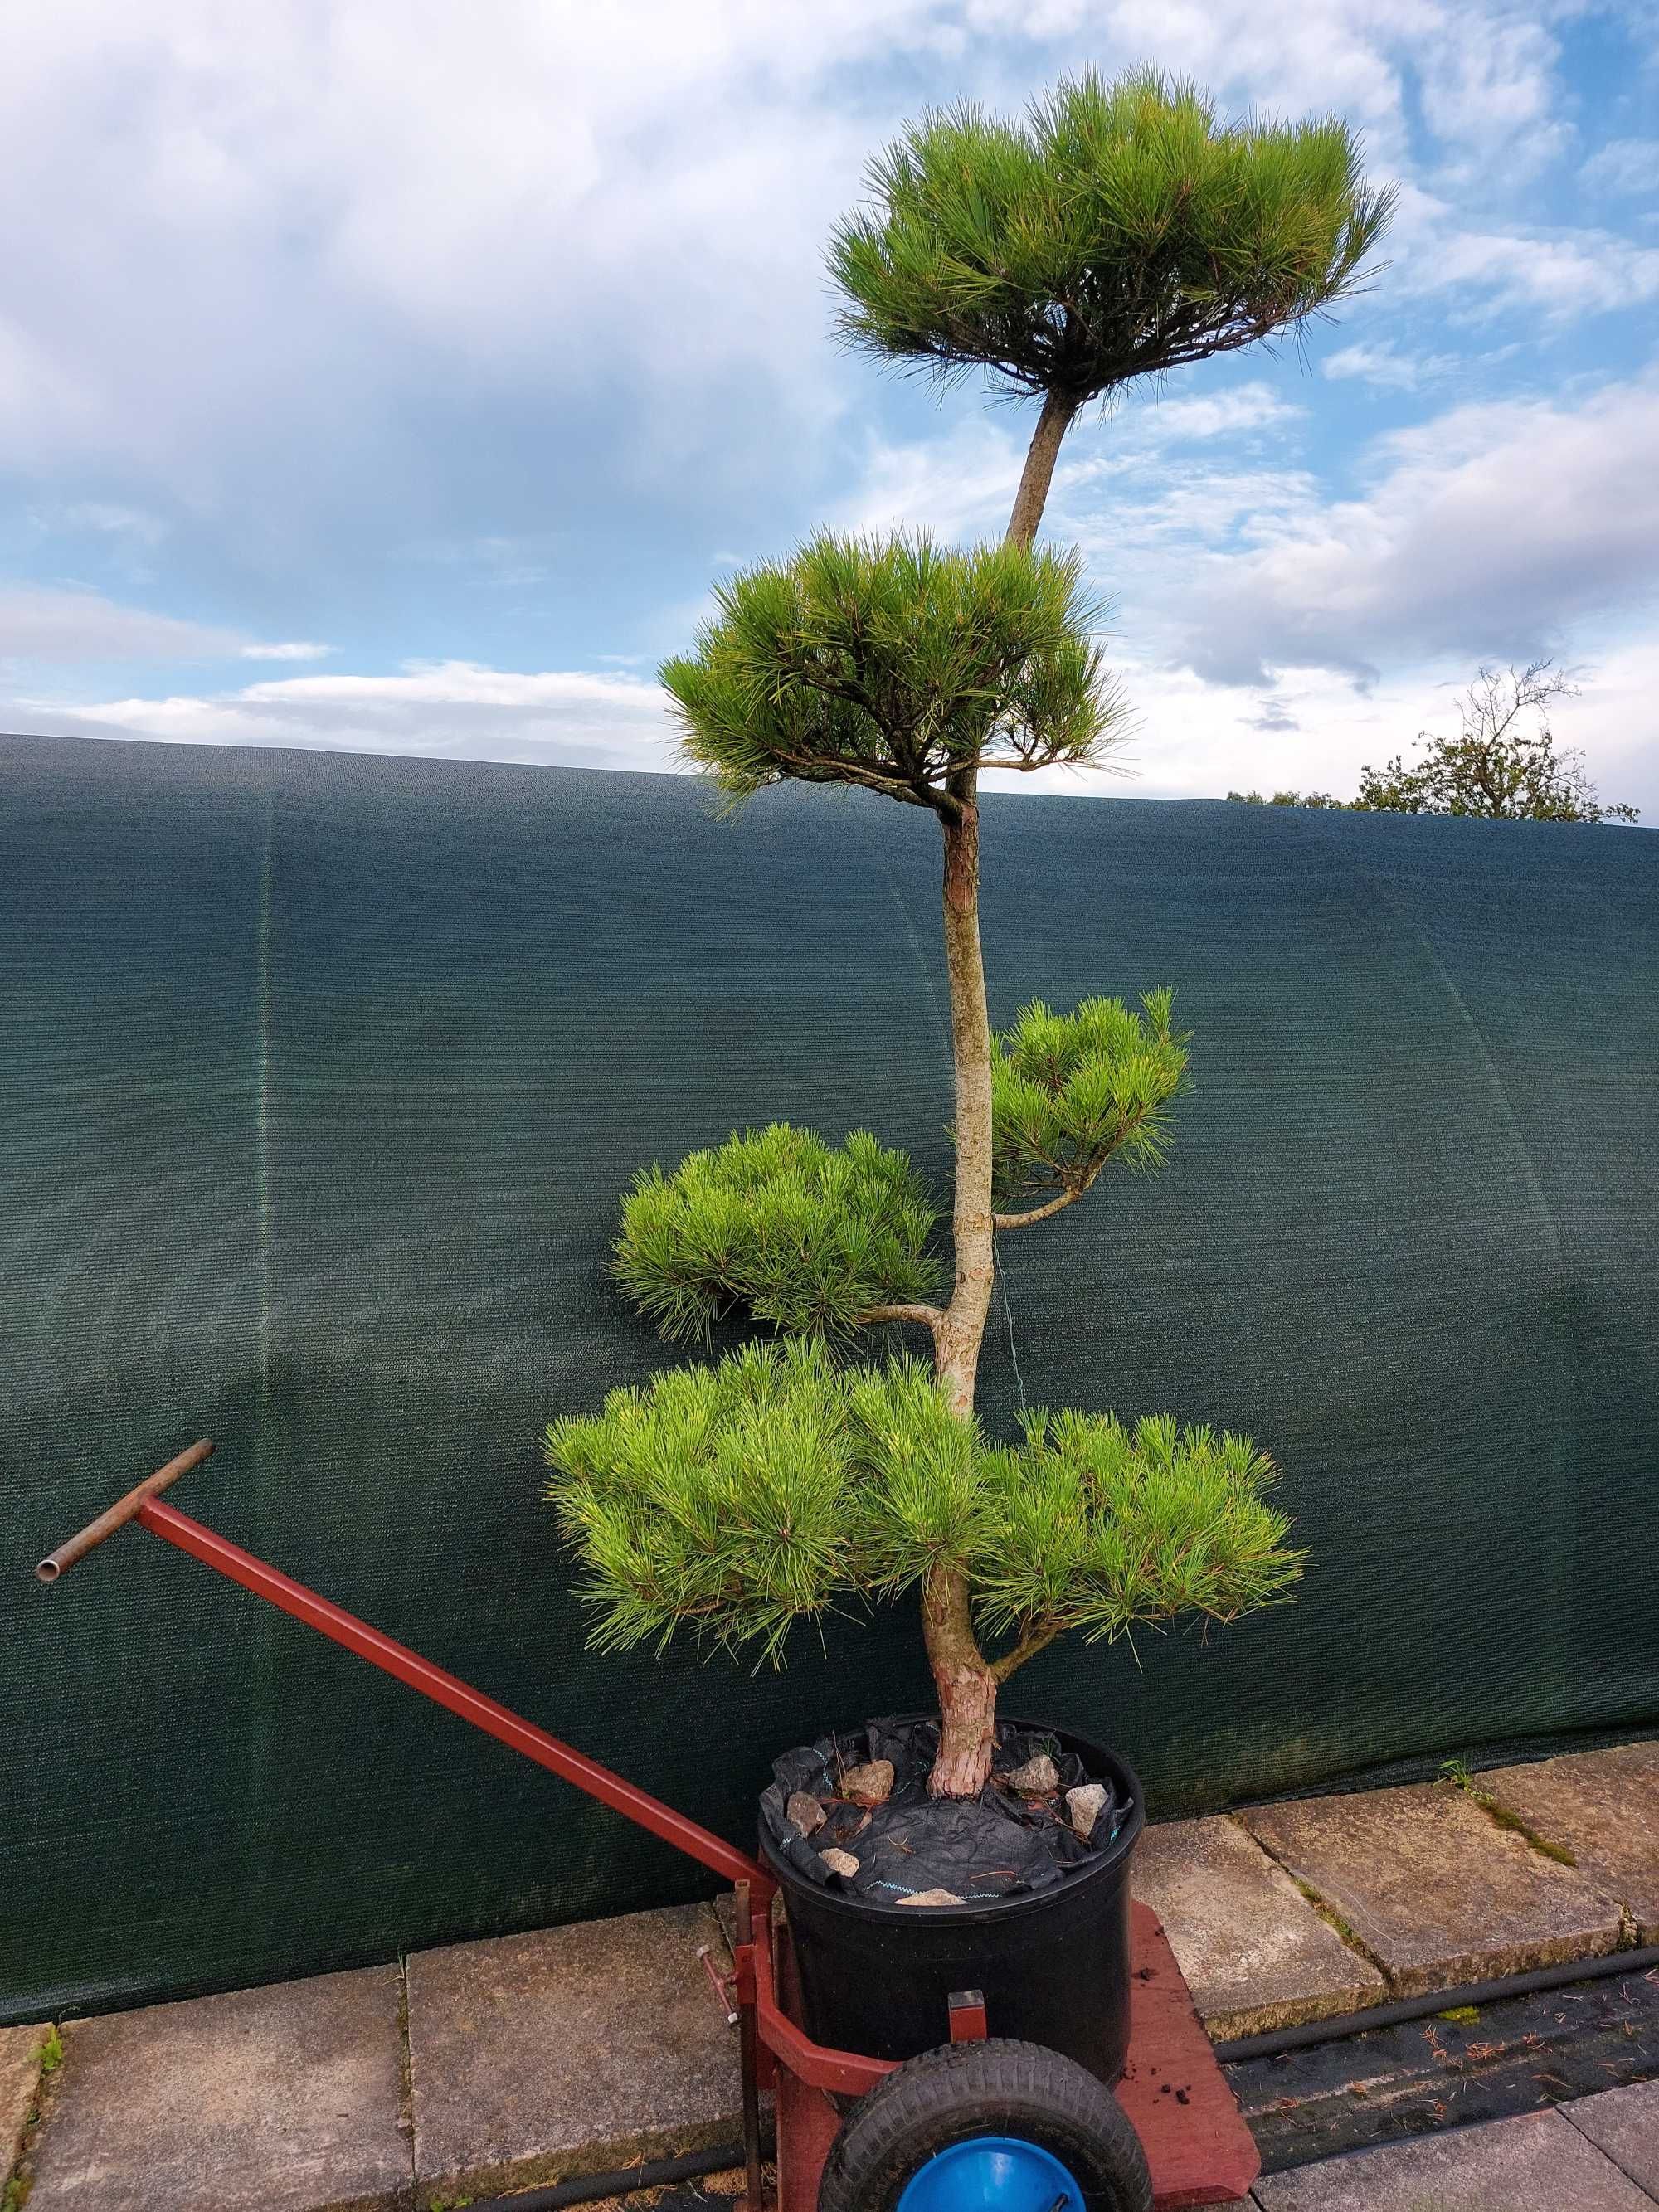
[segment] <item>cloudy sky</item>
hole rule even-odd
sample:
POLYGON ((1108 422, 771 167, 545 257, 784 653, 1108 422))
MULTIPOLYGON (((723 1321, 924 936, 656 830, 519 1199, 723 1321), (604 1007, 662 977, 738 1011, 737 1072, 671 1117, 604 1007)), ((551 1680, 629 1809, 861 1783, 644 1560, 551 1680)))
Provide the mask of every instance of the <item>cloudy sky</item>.
POLYGON ((922 523, 954 539, 1001 532, 1029 421, 969 387, 940 398, 836 349, 820 254, 828 224, 860 195, 862 162, 909 114, 965 94, 1012 110, 1069 66, 1155 62, 1197 76, 1229 110, 1336 110, 1363 128, 1372 168, 1401 186, 1386 271, 1305 348, 1199 365, 1072 434, 1045 528, 1085 547, 1139 721, 1124 789, 1154 796, 1310 782, 1341 793, 1423 726, 1454 726, 1453 695, 1480 661, 1553 654, 1579 675, 1557 734, 1584 749, 1603 795, 1659 806, 1659 11, 1644 0, 473 0, 51 1, 13 17, 0 110, 0 728, 644 767, 671 762, 653 665, 685 644, 721 569, 784 548, 817 524, 922 523))

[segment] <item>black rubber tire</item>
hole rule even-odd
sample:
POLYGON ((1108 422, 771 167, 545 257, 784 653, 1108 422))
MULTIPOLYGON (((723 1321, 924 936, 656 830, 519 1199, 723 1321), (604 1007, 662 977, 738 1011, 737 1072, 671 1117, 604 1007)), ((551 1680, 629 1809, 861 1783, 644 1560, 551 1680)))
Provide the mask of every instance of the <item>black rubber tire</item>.
POLYGON ((1110 2092, 1075 2062, 1036 2045, 1009 2039, 988 2039, 941 2047, 903 2064, 856 2105, 842 2124, 825 2163, 818 2194, 818 2212, 892 2212, 908 2183, 927 2160, 954 2143, 983 2136, 1011 2136, 1044 2148, 1069 2169, 1084 2193, 1086 2212, 1152 2212, 1152 2183, 1138 2135, 1110 2092))

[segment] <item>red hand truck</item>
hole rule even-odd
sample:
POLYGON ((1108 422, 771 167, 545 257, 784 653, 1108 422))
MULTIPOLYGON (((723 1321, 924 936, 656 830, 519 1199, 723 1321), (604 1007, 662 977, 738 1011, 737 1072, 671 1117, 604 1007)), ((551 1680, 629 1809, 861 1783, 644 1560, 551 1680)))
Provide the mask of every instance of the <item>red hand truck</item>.
POLYGON ((952 1999, 938 2051, 900 2064, 815 2044, 805 2031, 786 1917, 774 1908, 777 1885, 757 1860, 163 1501, 160 1494, 213 1452, 206 1438, 178 1455, 39 1564, 35 1573, 47 1584, 131 1521, 648 1830, 733 1886, 735 1911, 733 1993, 738 2014, 748 2212, 766 2212, 761 2118, 762 2094, 774 2098, 776 2130, 776 2212, 945 2212, 958 2203, 1014 2212, 1156 2212, 1243 2201, 1261 2170, 1258 2156, 1156 1915, 1134 1905, 1132 2042, 1115 2099, 1068 2060, 1053 2060, 1111 2110, 1096 2154, 1078 2136, 1032 2126, 992 2060, 1003 2051, 1031 2055, 1030 2045, 1000 2044, 975 1990, 952 1999))

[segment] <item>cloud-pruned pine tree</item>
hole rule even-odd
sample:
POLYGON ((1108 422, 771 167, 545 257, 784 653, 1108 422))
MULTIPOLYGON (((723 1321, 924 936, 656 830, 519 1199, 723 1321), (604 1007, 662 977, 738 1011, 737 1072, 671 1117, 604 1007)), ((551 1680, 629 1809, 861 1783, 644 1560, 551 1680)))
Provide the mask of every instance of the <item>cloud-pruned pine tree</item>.
POLYGON ((950 1265, 942 1294, 932 1255, 933 1206, 903 1158, 860 1133, 839 1147, 780 1124, 641 1176, 625 1202, 614 1268, 624 1290, 670 1339, 705 1338, 714 1318, 735 1311, 778 1333, 706 1366, 672 1370, 548 1429, 549 1490, 605 1647, 665 1639, 680 1627, 777 1660, 792 1625, 845 1601, 916 1594, 942 1721, 932 1791, 971 1797, 989 1777, 997 1691, 1016 1668, 1066 1630, 1106 1638, 1186 1613, 1225 1620, 1282 1597, 1302 1570, 1286 1518, 1266 1499, 1273 1467, 1249 1439, 1158 1417, 1034 1412, 1016 1443, 988 1442, 974 1412, 978 1365, 995 1277, 995 1236, 1048 1219, 1085 1196, 1111 1160, 1157 1167, 1188 1061, 1168 988, 1149 991, 1135 1008, 1098 996, 1065 1013, 1033 1003, 1003 1035, 991 1031, 979 923, 981 775, 1101 764, 1124 735, 1125 712, 1075 556, 1032 549, 1061 437, 1080 408, 1127 381, 1296 329, 1350 289, 1388 214, 1388 198, 1362 183, 1353 140, 1339 123, 1223 125, 1195 92, 1141 72, 1109 84, 1086 72, 1035 106, 1023 128, 965 109, 926 118, 872 167, 872 204, 839 228, 830 248, 849 336, 885 357, 950 374, 980 366, 1044 404, 1004 544, 960 552, 904 531, 868 538, 828 534, 723 582, 693 649, 662 669, 686 754, 738 803, 781 781, 842 784, 932 811, 939 822, 955 1104, 950 1265), (877 1323, 927 1331, 933 1358, 865 1365, 847 1355, 877 1323))

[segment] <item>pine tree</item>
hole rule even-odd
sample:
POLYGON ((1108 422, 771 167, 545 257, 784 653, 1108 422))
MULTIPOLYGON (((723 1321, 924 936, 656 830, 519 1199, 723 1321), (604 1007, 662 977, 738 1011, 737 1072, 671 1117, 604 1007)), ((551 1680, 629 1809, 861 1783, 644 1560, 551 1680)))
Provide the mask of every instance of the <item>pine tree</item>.
POLYGON ((830 248, 849 337, 884 356, 949 375, 978 366, 1044 402, 1004 545, 959 553, 915 534, 817 538, 724 583, 693 650, 662 669, 686 753, 738 803, 779 781, 840 783, 932 811, 939 823, 955 1098, 949 1295, 938 1290, 932 1205, 904 1158, 860 1132, 839 1146, 781 1125, 641 1176, 624 1204, 615 1271, 625 1291, 671 1340, 704 1340, 714 1318, 734 1310, 779 1334, 708 1366, 676 1370, 549 1428, 550 1496, 582 1568, 601 1645, 665 1639, 681 1626, 777 1659, 791 1626, 844 1599, 917 1594, 942 1719, 933 1793, 971 1797, 988 1778, 997 1690, 1017 1667, 1066 1629, 1100 1638, 1189 1611, 1224 1620, 1282 1596, 1301 1571, 1286 1518, 1265 1500, 1273 1467, 1248 1438, 1150 1416, 1129 1426, 1109 1413, 1031 1413, 1017 1444, 988 1443, 974 1413, 977 1369, 995 1276, 995 1237, 1050 1218, 1086 1195, 1110 1161, 1156 1167, 1188 1063, 1169 989, 1055 1012, 1035 1003, 1002 1035, 990 1030, 979 924, 981 773, 1100 763, 1123 735, 1124 705, 1102 656, 1077 556, 1032 549, 1060 439, 1080 409, 1127 381, 1300 327, 1353 285, 1389 203, 1359 180, 1354 142, 1340 124, 1224 125, 1193 90, 1140 72, 1109 84, 1086 72, 1035 106, 1024 129, 963 109, 925 118, 872 167, 875 206, 842 225, 830 248), (848 1355, 877 1323, 926 1330, 933 1358, 860 1365, 848 1355))

